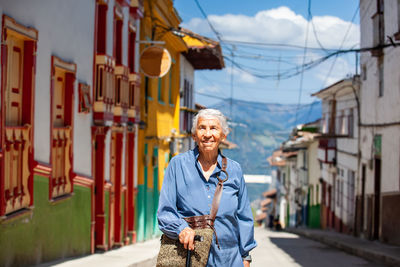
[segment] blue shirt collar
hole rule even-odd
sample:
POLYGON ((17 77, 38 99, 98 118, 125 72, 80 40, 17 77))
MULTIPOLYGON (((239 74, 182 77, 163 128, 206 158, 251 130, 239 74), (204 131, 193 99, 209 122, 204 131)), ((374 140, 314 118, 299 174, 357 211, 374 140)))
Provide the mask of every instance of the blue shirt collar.
MULTIPOLYGON (((214 172, 221 170, 222 166, 222 159, 221 152, 219 149, 218 152, 217 162, 216 171, 215 169, 213 173, 216 173, 214 172), (218 167, 218 170, 217 169, 218 167)), ((200 154, 199 149, 197 145, 193 150, 195 162, 199 161, 198 160, 199 154, 199 152, 200 154)))

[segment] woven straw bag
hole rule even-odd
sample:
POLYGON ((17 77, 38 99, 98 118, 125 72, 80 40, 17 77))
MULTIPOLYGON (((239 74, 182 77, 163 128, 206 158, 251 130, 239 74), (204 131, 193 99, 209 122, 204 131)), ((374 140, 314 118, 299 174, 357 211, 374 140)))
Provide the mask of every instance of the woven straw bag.
MULTIPOLYGON (((186 266, 186 261, 187 251, 178 239, 172 239, 164 234, 161 238, 161 246, 160 251, 158 255, 157 262, 157 267, 173 267, 186 266)), ((203 229, 195 229, 196 235, 203 236, 203 242, 195 241, 195 250, 191 252, 191 261, 193 266, 206 266, 208 259, 209 252, 211 245, 213 237, 213 230, 210 228, 205 228, 203 229)))

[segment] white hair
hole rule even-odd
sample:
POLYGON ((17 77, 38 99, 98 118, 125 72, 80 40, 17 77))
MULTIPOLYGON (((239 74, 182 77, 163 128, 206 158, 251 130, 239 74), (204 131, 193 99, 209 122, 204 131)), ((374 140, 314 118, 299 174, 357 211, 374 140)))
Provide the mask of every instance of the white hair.
POLYGON ((222 113, 222 112, 216 109, 202 109, 194 116, 191 130, 192 134, 195 134, 197 127, 197 125, 199 118, 215 118, 219 120, 222 129, 223 135, 227 136, 229 132, 229 129, 226 118, 222 113))

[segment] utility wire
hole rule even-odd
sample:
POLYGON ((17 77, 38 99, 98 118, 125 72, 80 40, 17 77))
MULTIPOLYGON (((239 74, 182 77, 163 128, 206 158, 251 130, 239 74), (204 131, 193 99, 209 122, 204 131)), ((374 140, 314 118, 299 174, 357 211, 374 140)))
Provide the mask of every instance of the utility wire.
POLYGON ((314 22, 313 16, 311 12, 311 0, 308 8, 308 15, 310 18, 311 23, 314 36, 319 46, 324 52, 328 52, 327 50, 322 44, 319 39, 317 34, 316 29, 314 22))
MULTIPOLYGON (((354 13, 350 23, 347 29, 342 41, 340 45, 339 50, 342 49, 348 34, 349 33, 354 21, 359 10, 359 3, 354 13)), ((332 72, 337 60, 338 56, 339 55, 336 55, 328 72, 321 87, 322 88, 326 87, 326 83, 332 72)), ((307 119, 307 121, 310 113, 311 113, 311 109, 312 107, 311 105, 310 110, 308 113, 307 119)))
MULTIPOLYGON (((300 81, 299 92, 297 108, 295 118, 295 125, 297 125, 298 115, 298 110, 301 102, 301 98, 303 86, 304 68, 305 60, 307 51, 308 39, 308 34, 310 22, 310 17, 311 13, 309 13, 308 16, 308 20, 306 29, 306 33, 304 49, 303 56, 303 61, 302 68, 300 76, 300 81)), ((308 10, 310 10, 311 2, 311 0, 308 0, 308 10)))
POLYGON ((199 0, 194 0, 196 4, 203 16, 206 20, 211 29, 214 33, 219 41, 221 42, 221 37, 222 35, 217 31, 209 20, 207 15, 203 9, 198 1, 199 0))

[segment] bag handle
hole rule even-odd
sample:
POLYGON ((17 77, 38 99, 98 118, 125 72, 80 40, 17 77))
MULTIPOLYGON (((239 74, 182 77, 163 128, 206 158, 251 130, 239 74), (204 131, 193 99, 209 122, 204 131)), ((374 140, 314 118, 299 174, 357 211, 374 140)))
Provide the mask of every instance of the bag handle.
POLYGON ((214 195, 211 208, 210 215, 211 220, 214 221, 218 211, 223 189, 223 184, 228 178, 228 174, 226 170, 227 166, 227 161, 226 157, 221 154, 222 158, 222 165, 221 172, 224 172, 226 176, 226 178, 224 179, 220 179, 219 174, 218 176, 217 174, 218 182, 214 195))

